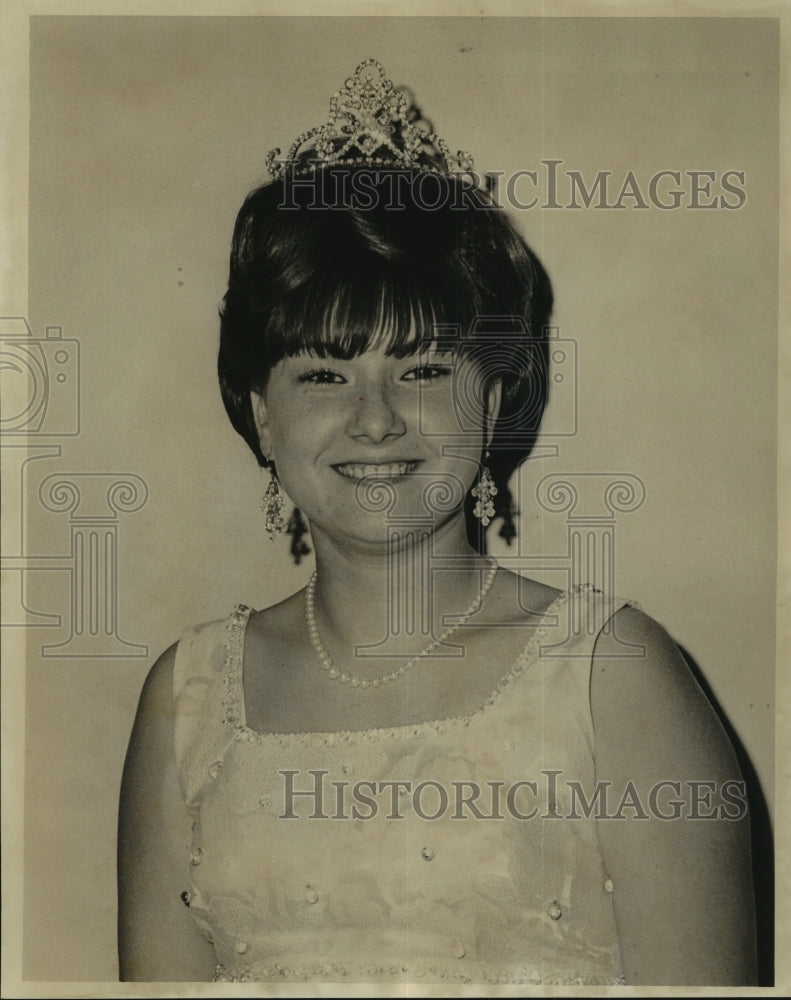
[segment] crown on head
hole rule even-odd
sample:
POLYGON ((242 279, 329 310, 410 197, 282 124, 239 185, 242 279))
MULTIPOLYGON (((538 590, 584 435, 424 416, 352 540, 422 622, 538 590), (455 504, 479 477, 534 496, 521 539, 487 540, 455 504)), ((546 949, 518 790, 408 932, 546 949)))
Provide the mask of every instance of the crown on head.
POLYGON ((453 157, 446 143, 431 130, 431 126, 385 75, 382 65, 376 59, 367 59, 360 64, 341 90, 335 91, 330 100, 330 120, 299 135, 291 145, 284 160, 279 160, 280 148, 271 149, 266 160, 269 172, 276 179, 284 177, 290 166, 297 173, 310 172, 328 165, 382 167, 434 172, 444 174, 471 174, 474 170, 471 156, 461 150, 453 157))

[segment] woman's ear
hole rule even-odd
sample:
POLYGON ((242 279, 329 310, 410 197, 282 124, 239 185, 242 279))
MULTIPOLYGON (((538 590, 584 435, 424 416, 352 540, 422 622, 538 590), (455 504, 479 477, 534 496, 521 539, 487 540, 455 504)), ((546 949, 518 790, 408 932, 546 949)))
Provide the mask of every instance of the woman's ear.
POLYGON ((255 391, 250 391, 250 398, 253 415, 258 434, 261 452, 267 461, 271 460, 271 441, 269 423, 266 405, 263 396, 255 391))
POLYGON ((498 418, 502 399, 502 381, 499 379, 494 379, 491 383, 488 389, 486 399, 485 426, 485 439, 487 448, 490 445, 493 437, 495 425, 498 418))

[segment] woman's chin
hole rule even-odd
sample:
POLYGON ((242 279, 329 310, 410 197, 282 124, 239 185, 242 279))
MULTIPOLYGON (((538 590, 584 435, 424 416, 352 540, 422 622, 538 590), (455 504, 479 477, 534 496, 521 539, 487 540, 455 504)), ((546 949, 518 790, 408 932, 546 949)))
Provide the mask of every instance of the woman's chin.
POLYGON ((431 514, 424 508, 404 506, 403 510, 366 511, 357 510, 353 518, 346 517, 341 520, 322 519, 318 522, 311 522, 311 529, 314 536, 324 534, 333 539, 336 544, 349 551, 356 549, 369 552, 393 553, 436 540, 437 535, 452 533, 454 524, 458 527, 459 538, 466 537, 466 529, 462 510, 431 514))

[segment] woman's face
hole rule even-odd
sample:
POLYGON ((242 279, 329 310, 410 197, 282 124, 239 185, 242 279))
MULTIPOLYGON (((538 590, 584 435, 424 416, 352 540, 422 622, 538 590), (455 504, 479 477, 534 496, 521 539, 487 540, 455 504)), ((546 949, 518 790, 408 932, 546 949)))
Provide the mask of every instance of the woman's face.
POLYGON ((479 371, 472 362, 454 354, 423 353, 401 358, 388 356, 380 346, 348 360, 337 360, 306 354, 282 359, 272 370, 264 394, 251 396, 263 454, 275 463, 279 477, 290 499, 307 515, 314 532, 323 531, 338 539, 378 545, 389 542, 388 527, 407 518, 418 528, 433 530, 455 518, 461 518, 463 498, 477 475, 481 451, 488 442, 499 404, 499 384, 489 390, 485 399, 479 371))

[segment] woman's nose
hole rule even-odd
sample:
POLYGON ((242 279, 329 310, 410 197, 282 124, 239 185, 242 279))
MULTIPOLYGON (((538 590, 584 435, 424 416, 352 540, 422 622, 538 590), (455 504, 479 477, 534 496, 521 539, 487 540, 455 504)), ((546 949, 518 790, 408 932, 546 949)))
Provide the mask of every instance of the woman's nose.
POLYGON ((354 401, 348 429, 351 436, 366 439, 377 444, 391 437, 399 437, 406 432, 406 423, 398 405, 395 392, 384 385, 370 383, 360 387, 354 401))

